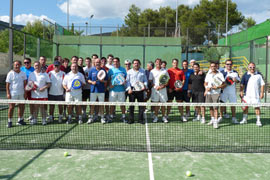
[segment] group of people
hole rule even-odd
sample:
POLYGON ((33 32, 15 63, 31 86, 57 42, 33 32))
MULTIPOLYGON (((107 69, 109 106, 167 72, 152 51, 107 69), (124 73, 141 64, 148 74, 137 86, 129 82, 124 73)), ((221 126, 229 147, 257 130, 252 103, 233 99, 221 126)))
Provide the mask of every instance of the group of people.
MULTIPOLYGON (((259 103, 264 96, 264 82, 261 74, 255 70, 256 67, 254 63, 249 63, 247 72, 240 78, 238 74, 233 68, 233 62, 229 58, 225 63, 225 68, 219 68, 219 64, 211 61, 209 70, 206 72, 200 69, 200 65, 194 60, 189 61, 185 60, 182 61, 182 68, 179 68, 179 59, 172 59, 172 68, 166 69, 167 62, 158 58, 153 62, 148 62, 145 71, 141 66, 141 61, 137 59, 125 61, 124 68, 120 64, 120 59, 110 54, 105 58, 94 54, 90 57, 84 59, 73 56, 69 64, 69 59, 58 56, 54 57, 54 63, 48 66, 46 64, 46 57, 41 56, 39 60, 34 62, 32 67, 30 58, 25 58, 22 65, 21 61, 17 60, 13 62, 13 68, 8 74, 6 80, 7 99, 22 100, 26 99, 30 100, 43 101, 50 100, 55 101, 78 102, 82 101, 99 102, 126 102, 128 97, 130 102, 144 102, 148 101, 165 103, 175 101, 179 103, 185 102, 204 103, 237 102, 236 84, 240 82, 240 96, 248 103, 259 103), (29 85, 29 81, 34 83, 33 89, 26 91, 25 87, 29 85), (169 80, 164 83, 160 83, 161 76, 167 76, 169 80), (183 85, 181 87, 176 85, 176 81, 183 85), (136 88, 140 82, 140 89, 136 88)), ((67 124, 73 123, 74 116, 80 125, 87 119, 87 123, 92 123, 100 118, 101 123, 107 123, 112 122, 115 117, 115 106, 111 104, 109 106, 91 105, 89 113, 87 113, 87 107, 83 105, 68 106, 58 105, 58 120, 61 124, 65 116, 67 124)), ((28 119, 30 124, 36 124, 40 109, 43 125, 54 121, 54 105, 49 105, 49 116, 47 112, 47 105, 41 104, 30 104, 30 116, 28 119)), ((210 107, 211 121, 207 124, 217 128, 224 116, 228 118, 225 107, 210 107)), ((135 119, 134 106, 131 105, 127 111, 125 106, 120 106, 121 110, 121 120, 125 123, 134 123, 135 119), (125 117, 128 111, 129 117, 125 117)), ((204 106, 199 106, 195 108, 195 116, 193 121, 200 121, 202 124, 206 123, 204 106)), ((180 120, 186 122, 191 115, 190 110, 190 106, 179 106, 180 120)), ((18 118, 17 125, 25 125, 24 116, 24 104, 18 104, 18 118)), ((161 106, 162 121, 168 124, 171 107, 161 106)), ((151 111, 154 124, 159 121, 160 106, 152 106, 151 111)), ((139 105, 138 122, 144 125, 145 121, 145 107, 139 105)), ((12 127, 12 121, 15 104, 10 104, 8 112, 8 123, 7 127, 12 127)), ((236 117, 236 108, 231 106, 232 123, 237 124, 239 123, 236 117)), ((260 119, 260 107, 255 107, 257 121, 255 125, 262 126, 260 119)), ((243 118, 240 124, 247 123, 248 108, 244 108, 243 118)))

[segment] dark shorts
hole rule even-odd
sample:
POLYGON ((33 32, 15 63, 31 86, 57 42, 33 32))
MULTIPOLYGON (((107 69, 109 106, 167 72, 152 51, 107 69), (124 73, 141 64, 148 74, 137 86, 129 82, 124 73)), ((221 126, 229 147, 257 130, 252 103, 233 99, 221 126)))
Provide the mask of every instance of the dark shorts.
POLYGON ((178 101, 183 101, 183 92, 179 91, 174 91, 170 93, 168 93, 168 100, 170 101, 174 100, 174 98, 178 101))
POLYGON ((204 103, 205 101, 205 99, 204 92, 192 92, 192 102, 195 103, 204 103))
POLYGON ((83 89, 82 94, 82 99, 85 100, 89 99, 90 101, 90 89, 83 89))
POLYGON ((188 97, 188 90, 183 90, 183 99, 181 99, 185 102, 190 102, 190 97, 188 97))
POLYGON ((106 90, 105 93, 105 100, 109 100, 109 90, 106 90))
POLYGON ((51 101, 64 101, 64 96, 62 95, 57 96, 53 95, 48 94, 50 95, 48 95, 48 100, 51 101))

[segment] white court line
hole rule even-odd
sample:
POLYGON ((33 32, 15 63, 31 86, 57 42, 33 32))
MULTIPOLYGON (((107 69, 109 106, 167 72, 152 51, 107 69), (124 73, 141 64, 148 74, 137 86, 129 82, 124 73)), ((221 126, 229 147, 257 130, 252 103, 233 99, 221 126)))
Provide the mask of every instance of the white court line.
POLYGON ((148 129, 147 118, 145 118, 146 135, 146 140, 147 146, 148 156, 149 172, 150 180, 154 180, 154 173, 153 168, 152 155, 151 150, 150 139, 148 129))

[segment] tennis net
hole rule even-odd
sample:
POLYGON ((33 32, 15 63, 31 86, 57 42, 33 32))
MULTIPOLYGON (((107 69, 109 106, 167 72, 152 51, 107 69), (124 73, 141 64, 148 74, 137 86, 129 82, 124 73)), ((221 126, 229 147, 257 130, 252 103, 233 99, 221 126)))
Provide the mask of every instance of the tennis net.
POLYGON ((270 103, 252 104, 243 104, 239 103, 235 104, 223 103, 213 104, 201 103, 203 104, 185 103, 114 103, 106 102, 102 103, 96 102, 71 102, 73 103, 50 101, 22 101, 0 100, 0 149, 31 149, 64 148, 100 150, 105 150, 149 152, 175 152, 184 151, 207 152, 270 152, 270 103), (72 105, 75 110, 79 106, 86 106, 87 117, 83 118, 83 123, 79 124, 76 116, 73 112, 73 122, 67 125, 65 117, 61 123, 58 118, 59 114, 59 110, 58 105, 72 105), (111 123, 101 123, 100 117, 92 123, 88 124, 89 105, 96 107, 101 107, 116 106, 114 113, 114 117, 111 123), (30 104, 34 109, 41 104, 47 107, 48 114, 50 105, 55 105, 54 118, 53 122, 46 121, 47 125, 42 125, 42 119, 39 114, 36 124, 32 125, 27 119, 30 115, 30 104), (210 121, 211 117, 209 109, 210 105, 216 108, 226 107, 226 116, 218 124, 218 128, 213 128, 213 125, 207 125, 210 121), (157 123, 153 122, 151 109, 154 107, 164 107, 166 111, 170 105, 171 111, 168 116, 168 123, 164 123, 161 110, 158 111, 159 119, 157 123), (248 119, 246 124, 235 124, 232 120, 231 106, 236 107, 236 117, 239 122, 243 120, 243 108, 249 107, 248 119), (127 120, 129 120, 130 110, 131 105, 135 107, 135 123, 124 123, 120 106, 126 107, 125 114, 127 120), (19 104, 25 104, 25 110, 23 115, 26 125, 16 125, 18 114, 19 104), (8 120, 8 108, 10 103, 16 103, 11 128, 7 128, 8 120), (196 120, 195 106, 205 107, 205 118, 206 122, 203 124, 202 119, 196 120), (178 108, 183 107, 185 113, 186 107, 190 107, 190 115, 186 118, 188 122, 184 122, 178 108), (144 112, 145 122, 138 123, 139 106, 145 106, 144 112), (258 128, 257 117, 254 108, 260 107, 260 121, 263 125, 258 128))

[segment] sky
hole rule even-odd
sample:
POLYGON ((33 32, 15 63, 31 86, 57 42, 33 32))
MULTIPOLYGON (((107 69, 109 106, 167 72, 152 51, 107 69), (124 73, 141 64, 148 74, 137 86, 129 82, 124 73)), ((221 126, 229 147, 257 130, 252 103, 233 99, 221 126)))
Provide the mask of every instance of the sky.
MULTIPOLYGON (((198 0, 69 0, 69 24, 74 23, 75 26, 85 26, 85 23, 91 21, 91 26, 121 26, 124 22, 125 15, 127 15, 129 7, 134 4, 143 10, 147 8, 156 9, 160 7, 169 6, 176 9, 176 4, 184 4, 192 7, 200 2, 198 0), (94 17, 90 20, 91 14, 94 17)), ((13 15, 15 24, 20 24, 25 25, 28 21, 32 22, 37 19, 46 19, 50 21, 55 22, 63 26, 67 26, 67 0, 14 0, 14 11, 13 15)), ((238 11, 242 12, 245 17, 251 17, 256 20, 257 23, 261 23, 270 17, 270 5, 269 0, 231 0, 238 4, 238 11)), ((0 9, 0 20, 8 22, 9 18, 9 0, 0 0, 1 4, 0 9)))

